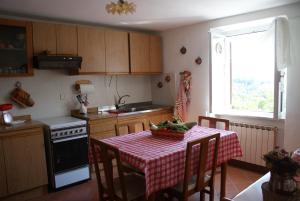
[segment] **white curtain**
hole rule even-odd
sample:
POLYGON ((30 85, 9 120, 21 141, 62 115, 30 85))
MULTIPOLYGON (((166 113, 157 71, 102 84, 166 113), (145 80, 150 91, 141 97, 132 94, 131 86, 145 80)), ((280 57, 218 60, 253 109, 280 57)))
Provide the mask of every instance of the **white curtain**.
POLYGON ((276 34, 275 32, 276 38, 275 37, 276 49, 276 60, 277 70, 280 71, 286 68, 291 65, 290 50, 290 36, 288 19, 285 17, 277 17, 274 22, 276 29, 275 27, 276 34))

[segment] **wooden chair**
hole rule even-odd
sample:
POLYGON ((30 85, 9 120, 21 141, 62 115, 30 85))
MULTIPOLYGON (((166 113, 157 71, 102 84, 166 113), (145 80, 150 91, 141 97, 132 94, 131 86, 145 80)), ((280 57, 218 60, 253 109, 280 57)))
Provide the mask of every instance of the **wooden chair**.
POLYGON ((225 119, 217 118, 202 116, 198 116, 198 124, 199 126, 203 125, 202 122, 203 124, 203 120, 205 120, 209 122, 209 128, 217 128, 217 124, 218 122, 226 124, 225 125, 224 131, 225 130, 229 130, 229 120, 225 119))
POLYGON ((123 168, 120 158, 119 150, 116 148, 106 144, 98 140, 91 138, 90 141, 92 147, 93 155, 96 156, 97 150, 100 151, 101 159, 103 163, 104 175, 105 179, 101 178, 101 174, 99 165, 99 161, 97 161, 97 157, 95 157, 95 170, 97 179, 99 196, 99 201, 107 201, 105 200, 114 201, 129 201, 133 200, 142 199, 142 201, 145 196, 145 189, 146 189, 144 177, 137 174, 131 173, 125 174, 123 168), (112 160, 114 159, 116 160, 118 177, 114 177, 113 173, 112 160))
POLYGON ((120 123, 116 124, 115 127, 116 134, 117 136, 127 134, 134 133, 140 131, 144 131, 145 129, 145 125, 143 121, 133 121, 135 122, 130 122, 120 123), (125 132, 121 132, 125 130, 126 130, 125 132))
POLYGON ((209 200, 212 201, 214 200, 214 183, 215 175, 217 164, 217 158, 218 150, 220 139, 220 133, 212 135, 207 137, 188 142, 186 152, 185 168, 184 179, 183 183, 179 184, 175 188, 170 189, 169 193, 173 198, 173 196, 177 197, 181 201, 187 201, 188 197, 200 191, 200 200, 203 201, 205 200, 205 193, 208 193, 210 197, 209 200), (212 154, 213 159, 212 160, 212 167, 210 171, 206 171, 206 165, 208 156, 209 144, 210 140, 215 140, 214 145, 214 150, 212 154), (197 154, 195 153, 199 154, 199 164, 198 162, 197 167, 196 175, 191 176, 190 172, 192 164, 192 154, 197 154), (199 152, 193 151, 193 149, 198 151, 199 148, 199 152), (200 148, 195 147, 200 145, 200 148), (206 190, 208 186, 209 190, 206 190))

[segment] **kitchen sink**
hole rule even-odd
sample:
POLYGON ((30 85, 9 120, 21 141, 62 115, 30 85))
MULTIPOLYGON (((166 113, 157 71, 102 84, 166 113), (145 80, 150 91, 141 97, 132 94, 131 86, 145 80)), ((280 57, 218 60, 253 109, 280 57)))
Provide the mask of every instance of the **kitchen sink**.
POLYGON ((152 105, 148 105, 150 106, 136 107, 127 107, 116 109, 108 110, 107 112, 116 114, 129 113, 138 112, 142 112, 150 110, 156 109, 159 107, 155 107, 152 105))
POLYGON ((133 112, 137 111, 136 108, 120 108, 122 109, 117 109, 109 110, 106 112, 118 114, 122 113, 126 113, 133 112))

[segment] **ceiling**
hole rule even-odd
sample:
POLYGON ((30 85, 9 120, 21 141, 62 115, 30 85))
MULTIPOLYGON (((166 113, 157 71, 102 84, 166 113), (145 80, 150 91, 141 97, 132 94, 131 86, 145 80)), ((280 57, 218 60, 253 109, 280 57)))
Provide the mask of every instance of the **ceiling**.
POLYGON ((161 31, 181 26, 209 20, 241 14, 264 9, 271 8, 293 3, 300 1, 298 0, 128 0, 136 4, 136 13, 129 15, 115 15, 107 14, 105 10, 105 5, 109 2, 118 0, 0 0, 0 14, 30 17, 45 19, 61 20, 88 23, 101 24, 138 29, 142 29, 156 31, 161 31))

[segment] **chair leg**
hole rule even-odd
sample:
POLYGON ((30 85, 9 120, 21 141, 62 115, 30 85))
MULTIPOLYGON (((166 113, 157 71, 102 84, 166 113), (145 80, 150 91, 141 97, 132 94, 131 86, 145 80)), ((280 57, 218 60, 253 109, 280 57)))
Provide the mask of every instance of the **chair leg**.
POLYGON ((209 199, 209 201, 214 201, 214 188, 212 185, 210 188, 209 199))
POLYGON ((200 191, 200 201, 204 201, 205 199, 205 192, 204 191, 200 191))

